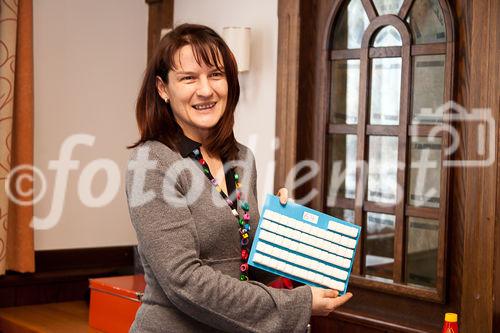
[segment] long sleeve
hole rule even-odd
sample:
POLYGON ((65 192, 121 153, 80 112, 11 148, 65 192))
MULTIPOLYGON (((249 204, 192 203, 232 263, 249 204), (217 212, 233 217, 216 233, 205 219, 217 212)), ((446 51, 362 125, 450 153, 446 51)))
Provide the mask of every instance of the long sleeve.
MULTIPOLYGON (((311 290, 306 286, 290 290, 276 290, 258 282, 243 282, 222 273, 203 263, 199 256, 199 235, 189 207, 185 199, 182 186, 172 179, 166 183, 175 184, 169 193, 176 196, 175 204, 163 199, 164 170, 153 169, 147 172, 145 179, 145 187, 155 192, 155 198, 140 205, 131 205, 129 200, 129 207, 131 219, 136 232, 141 252, 166 296, 178 309, 196 320, 218 329, 229 332, 304 332, 311 316, 311 290)), ((209 199, 201 196, 196 204, 209 206, 209 199)), ((129 190, 129 180, 127 180, 127 194, 129 190)))

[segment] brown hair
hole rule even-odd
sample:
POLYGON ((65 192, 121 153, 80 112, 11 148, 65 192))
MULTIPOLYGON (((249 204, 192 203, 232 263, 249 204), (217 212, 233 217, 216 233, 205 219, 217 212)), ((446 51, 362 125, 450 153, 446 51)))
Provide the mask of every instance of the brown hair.
POLYGON ((203 25, 189 24, 182 24, 164 36, 157 47, 147 66, 136 106, 136 118, 140 134, 140 140, 127 148, 133 148, 146 141, 151 140, 160 141, 173 150, 178 151, 180 135, 184 132, 177 123, 173 115, 170 104, 166 103, 157 92, 156 77, 158 76, 167 84, 169 71, 175 69, 175 53, 186 45, 191 45, 197 62, 216 67, 220 70, 221 63, 223 67, 228 86, 228 94, 226 108, 220 120, 211 130, 208 141, 204 143, 204 147, 210 154, 214 154, 225 160, 236 159, 238 150, 233 132, 234 118, 234 113, 239 97, 240 89, 238 79, 237 65, 234 56, 222 38, 212 29, 203 25))

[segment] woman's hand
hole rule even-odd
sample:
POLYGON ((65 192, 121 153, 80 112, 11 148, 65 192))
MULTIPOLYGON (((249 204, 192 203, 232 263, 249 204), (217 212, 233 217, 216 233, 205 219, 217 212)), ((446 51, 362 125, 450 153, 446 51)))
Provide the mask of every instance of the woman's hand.
POLYGON ((331 289, 326 289, 314 287, 311 286, 312 296, 312 316, 327 316, 331 312, 348 301, 352 297, 352 293, 346 293, 345 295, 338 297, 338 291, 331 289))
POLYGON ((281 205, 285 205, 287 203, 288 199, 288 190, 285 188, 280 188, 278 191, 277 196, 279 196, 281 205))

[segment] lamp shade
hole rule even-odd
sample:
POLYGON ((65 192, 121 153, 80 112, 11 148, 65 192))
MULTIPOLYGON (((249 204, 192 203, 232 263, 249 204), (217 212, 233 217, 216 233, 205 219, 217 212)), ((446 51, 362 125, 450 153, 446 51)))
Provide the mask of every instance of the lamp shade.
POLYGON ((223 27, 223 38, 233 53, 236 59, 238 66, 238 72, 244 72, 250 70, 250 51, 251 29, 248 27, 223 27))

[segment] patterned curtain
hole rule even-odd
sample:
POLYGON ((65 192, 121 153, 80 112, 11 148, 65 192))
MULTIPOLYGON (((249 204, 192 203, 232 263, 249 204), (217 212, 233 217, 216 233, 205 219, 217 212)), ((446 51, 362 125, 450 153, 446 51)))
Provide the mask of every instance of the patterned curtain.
MULTIPOLYGON (((34 251, 33 230, 30 226, 33 215, 32 205, 17 204, 10 200, 6 190, 6 179, 9 174, 17 165, 33 165, 33 29, 32 0, 0 0, 0 275, 4 274, 6 270, 14 270, 20 272, 34 272, 34 251)), ((9 187, 11 195, 23 202, 29 202, 32 198, 33 180, 31 168, 24 169, 13 177, 9 187)))

